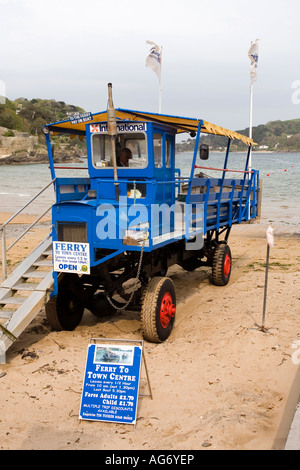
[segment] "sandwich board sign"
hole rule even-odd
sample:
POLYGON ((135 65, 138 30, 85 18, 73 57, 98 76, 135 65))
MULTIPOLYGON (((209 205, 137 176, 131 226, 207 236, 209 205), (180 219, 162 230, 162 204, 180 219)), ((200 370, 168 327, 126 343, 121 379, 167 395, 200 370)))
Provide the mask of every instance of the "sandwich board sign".
POLYGON ((132 424, 136 424, 136 418, 141 365, 142 351, 142 341, 112 340, 108 340, 102 339, 91 339, 88 348, 79 417, 82 420, 93 420, 132 424))

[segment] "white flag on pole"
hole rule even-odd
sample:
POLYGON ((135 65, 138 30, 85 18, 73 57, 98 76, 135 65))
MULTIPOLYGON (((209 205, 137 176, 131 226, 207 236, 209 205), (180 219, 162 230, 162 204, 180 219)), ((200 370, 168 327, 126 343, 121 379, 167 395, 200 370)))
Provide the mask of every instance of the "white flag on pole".
POLYGON ((153 42, 148 40, 149 41, 145 41, 152 46, 148 55, 146 59, 146 67, 148 67, 153 71, 155 72, 158 77, 160 83, 161 81, 161 50, 159 46, 153 42))
POLYGON ((249 57, 251 61, 250 72, 250 80, 252 85, 257 78, 257 74, 258 54, 259 50, 258 43, 259 39, 254 40, 256 41, 251 42, 251 44, 250 48, 248 52, 248 57, 249 57))

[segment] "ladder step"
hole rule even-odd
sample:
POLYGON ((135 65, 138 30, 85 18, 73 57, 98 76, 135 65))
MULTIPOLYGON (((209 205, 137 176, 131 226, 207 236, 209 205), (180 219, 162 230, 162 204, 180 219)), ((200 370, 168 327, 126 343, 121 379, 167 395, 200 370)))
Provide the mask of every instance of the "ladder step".
POLYGON ((43 260, 37 261, 33 263, 33 266, 53 266, 52 260, 48 260, 47 259, 43 260))
POLYGON ((7 297, 1 300, 0 299, 0 304, 4 305, 7 304, 14 304, 16 305, 23 304, 26 299, 26 297, 21 297, 13 296, 11 297, 7 297))
POLYGON ((25 282, 23 283, 17 284, 12 287, 12 290, 19 290, 28 291, 32 291, 36 290, 39 284, 35 283, 29 283, 25 282))
POLYGON ((43 256, 52 256, 52 248, 51 250, 46 250, 44 253, 43 251, 43 256))
POLYGON ((10 319, 15 312, 15 310, 1 310, 0 308, 0 318, 5 319, 10 319))
POLYGON ((48 271, 40 271, 34 270, 36 271, 30 271, 22 275, 23 278, 44 278, 48 273, 48 271))

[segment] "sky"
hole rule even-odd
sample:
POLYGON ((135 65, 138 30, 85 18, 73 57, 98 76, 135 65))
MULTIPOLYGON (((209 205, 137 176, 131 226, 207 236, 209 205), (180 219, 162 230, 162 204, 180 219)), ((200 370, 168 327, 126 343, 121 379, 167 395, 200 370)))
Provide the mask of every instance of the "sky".
POLYGON ((53 99, 79 106, 93 113, 107 108, 107 83, 113 83, 113 99, 115 107, 154 112, 158 112, 159 98, 159 82, 154 72, 144 65, 151 46, 145 42, 149 39, 162 47, 162 113, 203 119, 233 130, 240 130, 249 127, 250 88, 250 62, 248 51, 253 40, 259 39, 259 55, 256 81, 253 86, 253 126, 271 121, 300 118, 300 0, 277 2, 269 0, 215 0, 210 2, 199 0, 152 0, 147 2, 139 0, 50 0, 0 0, 0 92, 4 90, 7 98, 13 100, 19 97, 53 99))

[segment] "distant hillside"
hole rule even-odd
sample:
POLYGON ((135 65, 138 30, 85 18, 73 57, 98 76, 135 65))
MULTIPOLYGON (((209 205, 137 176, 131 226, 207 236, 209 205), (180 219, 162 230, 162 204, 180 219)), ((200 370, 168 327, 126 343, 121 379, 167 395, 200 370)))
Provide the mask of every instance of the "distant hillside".
MULTIPOLYGON (((28 100, 25 98, 20 98, 14 101, 6 99, 4 104, 0 104, 0 164, 13 163, 40 163, 48 161, 44 135, 41 130, 43 125, 52 122, 64 120, 78 112, 83 112, 84 110, 77 106, 67 104, 62 101, 36 99, 28 100)), ((85 145, 78 137, 71 140, 68 136, 55 136, 51 139, 55 145, 55 155, 56 161, 75 161, 82 152, 81 151, 85 145)))
POLYGON ((69 115, 84 111, 82 108, 72 105, 67 104, 62 101, 36 99, 28 100, 25 98, 20 98, 14 101, 6 100, 5 104, 0 104, 0 126, 5 127, 9 129, 27 132, 31 135, 39 135, 43 125, 48 123, 68 119, 69 115))
MULTIPOLYGON (((52 99, 46 100, 36 98, 31 100, 24 98, 20 98, 13 101, 6 99, 5 104, 0 104, 0 127, 8 128, 8 134, 17 131, 26 133, 30 136, 37 136, 39 144, 44 145, 45 141, 41 131, 42 126, 47 123, 68 119, 70 115, 80 112, 85 112, 82 108, 52 99)), ((300 119, 294 119, 285 121, 271 121, 266 124, 253 127, 252 131, 253 135, 253 140, 258 144, 253 150, 283 151, 300 151, 300 119)), ((212 136, 208 135, 203 138, 203 142, 209 144, 212 150, 218 150, 227 146, 227 139, 220 136, 212 136)), ((61 144, 81 148, 84 144, 80 142, 77 137, 70 142, 69 136, 58 136, 53 139, 59 149, 61 144)), ((177 150, 182 151, 194 150, 194 139, 189 138, 185 141, 176 145, 177 150)), ((245 145, 236 140, 231 145, 236 150, 241 150, 245 148, 245 145)), ((236 131, 247 136, 249 135, 249 128, 236 131)), ((0 136, 0 148, 1 146, 1 134, 0 136)))
MULTIPOLYGON (((261 146, 267 147, 267 150, 286 151, 300 151, 300 119, 293 119, 295 120, 280 121, 280 120, 268 122, 266 125, 261 125, 254 127, 252 131, 253 135, 253 140, 261 146)), ((249 135, 249 128, 245 129, 246 130, 237 131, 244 135, 249 135)))
MULTIPOLYGON (((253 139, 258 145, 254 146, 254 150, 258 150, 289 152, 300 152, 300 119, 293 119, 295 120, 280 121, 280 120, 268 122, 267 124, 253 127, 252 130, 253 139)), ((227 144, 227 138, 219 136, 210 136, 208 135, 203 138, 203 142, 208 144, 212 150, 218 150, 225 147, 227 144)), ((176 148, 180 151, 184 151, 193 150, 194 146, 194 139, 188 139, 187 141, 176 145, 176 148)), ((236 150, 241 150, 246 147, 235 139, 232 144, 236 150)), ((243 135, 249 136, 249 128, 241 130, 237 130, 237 132, 243 135)))

